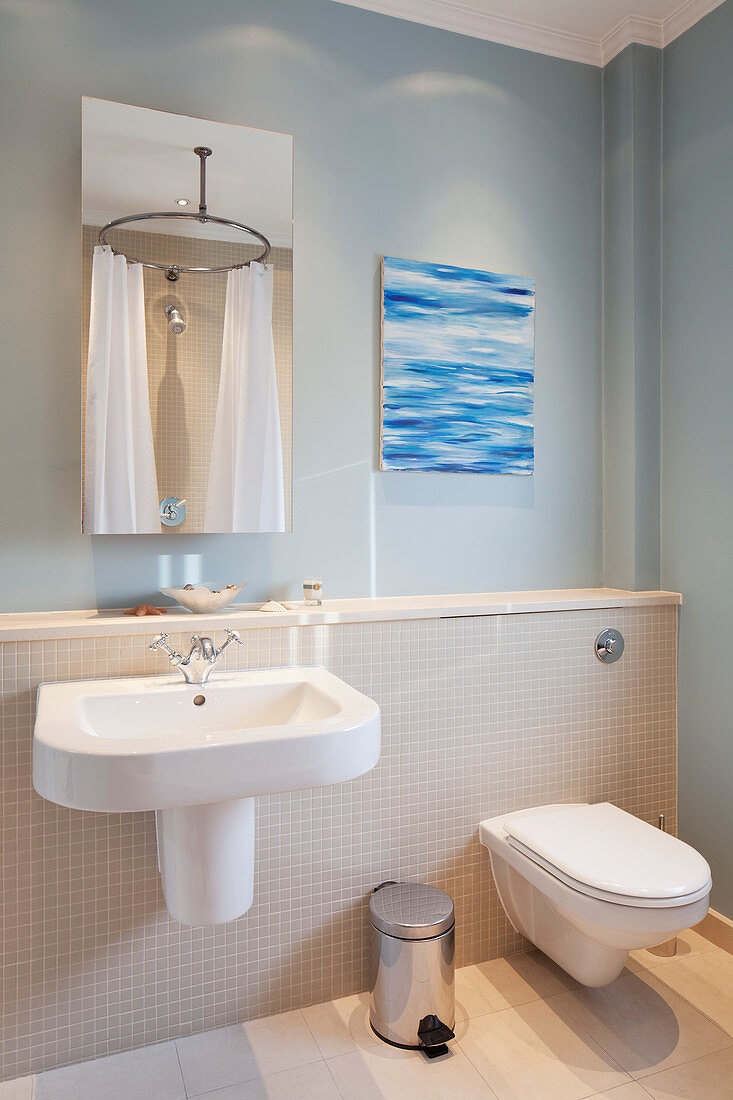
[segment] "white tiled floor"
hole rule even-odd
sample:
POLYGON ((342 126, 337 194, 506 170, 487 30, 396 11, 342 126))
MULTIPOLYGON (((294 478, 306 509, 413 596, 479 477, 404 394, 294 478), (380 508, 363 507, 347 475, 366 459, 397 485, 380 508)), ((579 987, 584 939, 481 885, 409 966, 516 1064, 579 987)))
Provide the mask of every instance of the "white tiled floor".
POLYGON ((219 1100, 479 1100, 578 1100, 588 1097, 629 1100, 730 1100, 733 1095, 733 957, 692 931, 681 937, 678 955, 670 960, 644 951, 634 953, 622 977, 599 991, 581 987, 539 953, 497 960, 458 971, 456 1040, 449 1055, 429 1063, 420 1053, 399 1051, 379 1041, 368 1026, 366 995, 360 995, 46 1073, 0 1085, 0 1100, 185 1100, 192 1097, 219 1100))

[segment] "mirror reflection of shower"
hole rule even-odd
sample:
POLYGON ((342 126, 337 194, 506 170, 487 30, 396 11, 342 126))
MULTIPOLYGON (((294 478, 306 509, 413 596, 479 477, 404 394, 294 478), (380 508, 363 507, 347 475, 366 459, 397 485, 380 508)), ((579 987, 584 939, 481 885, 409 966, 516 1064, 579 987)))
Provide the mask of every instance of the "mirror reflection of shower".
POLYGON ((83 101, 82 209, 83 267, 83 525, 89 533, 165 535, 285 531, 292 526, 292 137, 86 97, 83 101), (185 501, 185 521, 172 527, 160 513, 161 500, 185 501), (106 500, 120 502, 113 516, 102 511, 106 500), (106 418, 96 415, 102 404, 111 414, 106 418))
POLYGON ((179 310, 170 303, 165 309, 165 313, 168 320, 168 329, 171 334, 176 335, 180 335, 186 330, 187 324, 183 318, 179 310))

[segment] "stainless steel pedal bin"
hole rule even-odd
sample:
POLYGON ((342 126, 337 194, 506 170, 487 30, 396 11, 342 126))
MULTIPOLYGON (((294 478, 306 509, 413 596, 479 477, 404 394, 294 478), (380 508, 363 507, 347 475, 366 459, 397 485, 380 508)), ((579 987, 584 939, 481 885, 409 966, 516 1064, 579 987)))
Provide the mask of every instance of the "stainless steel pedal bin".
POLYGON ((455 918, 453 900, 443 891, 428 885, 388 881, 375 888, 370 899, 370 919, 372 935, 372 976, 370 1006, 370 1023, 373 1031, 386 1042, 405 1049, 419 1049, 430 1059, 448 1053, 447 1043, 455 1037, 455 918))

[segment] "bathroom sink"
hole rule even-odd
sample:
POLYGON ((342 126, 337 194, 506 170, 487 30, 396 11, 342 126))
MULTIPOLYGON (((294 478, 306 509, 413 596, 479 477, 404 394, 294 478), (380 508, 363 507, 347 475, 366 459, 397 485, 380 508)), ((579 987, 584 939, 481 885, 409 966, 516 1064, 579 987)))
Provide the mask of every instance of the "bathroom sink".
POLYGON ((115 812, 156 810, 159 861, 166 901, 173 916, 187 924, 221 923, 241 915, 252 902, 255 797, 338 783, 356 778, 376 766, 380 749, 380 718, 377 704, 320 666, 219 673, 202 686, 170 676, 41 684, 39 690, 33 749, 33 783, 38 793, 54 803, 80 810, 115 812))
POLYGON ((33 770, 35 790, 52 802, 78 809, 117 812, 168 808, 315 787, 350 780, 373 768, 379 757, 379 707, 322 667, 309 667, 219 673, 204 686, 186 684, 178 675, 41 684, 34 737, 33 770))

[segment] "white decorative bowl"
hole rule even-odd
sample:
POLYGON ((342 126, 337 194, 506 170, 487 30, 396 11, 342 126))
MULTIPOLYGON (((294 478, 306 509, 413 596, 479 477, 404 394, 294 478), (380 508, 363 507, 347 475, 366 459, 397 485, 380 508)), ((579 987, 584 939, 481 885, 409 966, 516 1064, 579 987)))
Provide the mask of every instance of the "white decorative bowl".
POLYGON ((195 613, 207 613, 216 612, 223 609, 231 604, 239 593, 245 588, 246 584, 226 586, 218 590, 212 585, 204 582, 191 587, 161 588, 161 593, 175 600, 186 609, 195 613))

